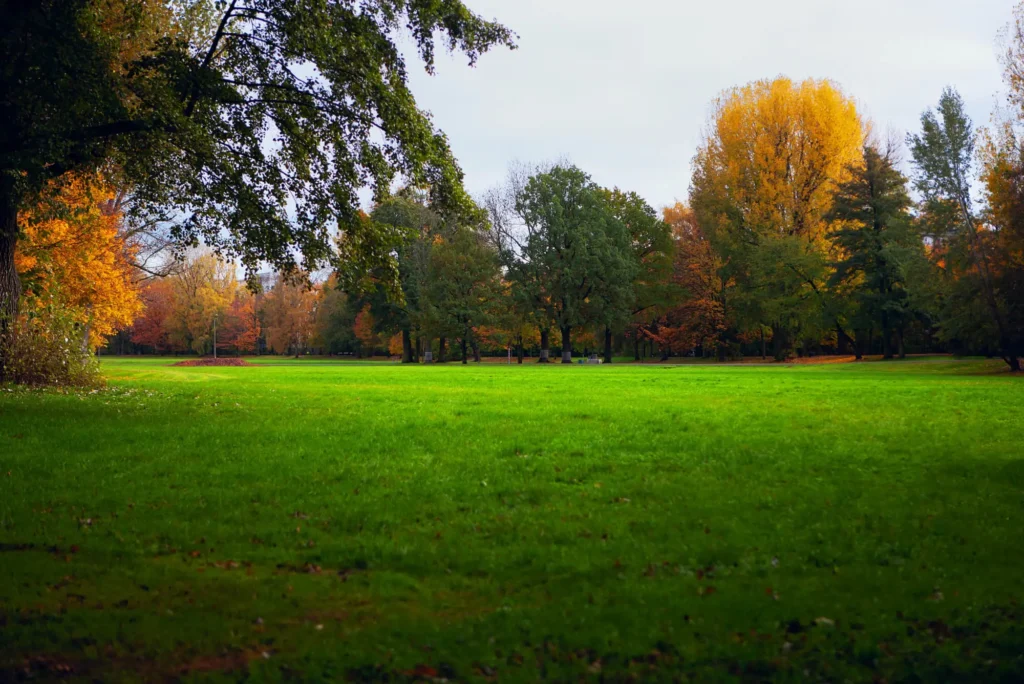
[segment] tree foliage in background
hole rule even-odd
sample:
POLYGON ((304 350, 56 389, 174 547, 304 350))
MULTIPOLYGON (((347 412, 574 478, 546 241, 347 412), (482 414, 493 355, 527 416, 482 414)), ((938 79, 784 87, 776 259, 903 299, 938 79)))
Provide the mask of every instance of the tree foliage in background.
MULTIPOLYGON (((915 186, 925 199, 931 214, 944 219, 946 257, 956 276, 947 300, 942 325, 945 338, 977 341, 979 335, 994 342, 995 349, 1014 372, 1020 369, 1020 358, 1024 352, 1024 337, 1015 319, 1020 310, 1018 285, 1013 277, 1004 281, 999 277, 1013 272, 998 268, 998 232, 985 225, 976 212, 971 194, 977 137, 970 119, 965 112, 963 100, 954 89, 945 89, 936 110, 927 110, 921 117, 922 132, 908 136, 915 169, 915 186), (979 304, 984 308, 985 314, 980 316, 979 304)), ((999 206, 1007 196, 999 187, 999 177, 1007 177, 1001 161, 1011 157, 995 154, 990 156, 988 180, 995 209, 993 216, 999 216, 999 206)))
POLYGON ((238 286, 234 265, 224 262, 210 252, 194 254, 172 278, 172 306, 168 312, 165 324, 170 342, 176 349, 193 351, 200 354, 212 353, 214 324, 216 319, 223 319, 234 298, 238 286))
POLYGON ((499 24, 481 19, 456 0, 253 0, 160 2, 156 0, 41 0, 37 2, 2 2, 0 30, 0 173, 0 310, 7 321, 16 314, 21 290, 13 262, 18 235, 17 217, 48 183, 71 172, 88 173, 105 166, 112 169, 129 185, 139 207, 163 207, 179 218, 173 229, 178 244, 194 244, 200 239, 253 274, 263 261, 289 274, 299 268, 311 271, 333 256, 331 229, 341 229, 339 273, 356 278, 376 266, 394 279, 393 235, 360 215, 357 189, 369 185, 381 201, 398 175, 431 189, 433 205, 440 211, 458 215, 471 204, 461 186, 462 176, 444 137, 418 108, 407 86, 407 65, 396 44, 399 34, 409 34, 420 57, 431 71, 437 42, 466 54, 471 64, 493 45, 513 45, 513 34, 499 24))
POLYGON ((722 264, 700 227, 692 210, 680 203, 663 211, 664 220, 671 228, 675 245, 672 280, 677 290, 664 317, 664 324, 658 331, 659 340, 673 349, 684 351, 700 348, 717 354, 719 340, 726 327, 726 318, 723 297, 723 284, 719 274, 722 264))
POLYGON ((278 278, 273 290, 267 295, 263 304, 264 321, 267 345, 270 350, 279 354, 291 354, 297 357, 307 350, 314 336, 314 326, 319 296, 319 288, 311 287, 304 279, 294 278, 281 274, 278 278))
POLYGON ((776 358, 784 360, 801 337, 821 336, 823 324, 821 292, 827 280, 831 227, 827 219, 835 188, 849 178, 849 166, 860 159, 864 131, 853 101, 831 82, 810 80, 798 84, 784 78, 758 82, 726 92, 717 102, 694 161, 690 202, 703 231, 723 261, 722 279, 730 285, 724 296, 741 331, 771 326, 776 358))
POLYGON ((433 336, 460 340, 462 362, 467 363, 467 346, 478 345, 476 330, 492 321, 494 312, 503 306, 497 254, 482 233, 468 228, 461 228, 446 236, 438 235, 431 244, 428 276, 426 280, 425 299, 430 316, 433 336))
MULTIPOLYGON (((552 322, 562 333, 563 364, 571 361, 572 329, 592 321, 589 316, 605 307, 608 311, 631 304, 635 297, 632 288, 637 269, 629 234, 625 226, 614 214, 605 193, 583 172, 575 167, 557 167, 529 179, 519 199, 517 209, 527 230, 525 238, 520 244, 506 275, 532 300, 545 303, 550 312, 552 322)), ((600 316, 610 320, 615 314, 602 312, 600 316)))
POLYGON ((924 258, 924 246, 920 235, 916 232, 910 211, 912 203, 907 190, 907 179, 896 169, 895 148, 891 146, 883 151, 870 143, 864 150, 863 161, 851 166, 849 180, 838 188, 829 218, 838 225, 832 239, 838 256, 829 285, 832 291, 842 289, 842 298, 849 303, 850 319, 859 339, 863 337, 863 331, 876 326, 882 332, 883 358, 890 359, 894 357, 893 334, 898 333, 900 357, 905 356, 904 331, 914 315, 907 278, 914 264, 924 258))

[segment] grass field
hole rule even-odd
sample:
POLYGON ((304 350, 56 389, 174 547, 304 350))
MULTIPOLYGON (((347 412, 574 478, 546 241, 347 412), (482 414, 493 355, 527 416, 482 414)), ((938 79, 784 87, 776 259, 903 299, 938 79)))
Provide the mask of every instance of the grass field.
POLYGON ((108 389, 92 394, 0 390, 0 679, 205 679, 405 681, 674 680, 1020 681, 1023 676, 1024 379, 997 373, 998 363, 927 360, 801 367, 537 366, 418 367, 290 362, 251 368, 171 368, 168 361, 107 360, 108 389))

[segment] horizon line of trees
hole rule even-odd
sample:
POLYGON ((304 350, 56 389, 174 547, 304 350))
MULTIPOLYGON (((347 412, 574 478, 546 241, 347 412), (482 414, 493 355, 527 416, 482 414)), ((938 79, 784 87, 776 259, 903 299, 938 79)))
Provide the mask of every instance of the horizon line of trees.
POLYGON ((415 46, 431 65, 436 28, 472 62, 492 45, 514 46, 514 34, 469 12, 460 2, 368 2, 355 35, 337 33, 350 17, 346 3, 326 3, 311 15, 292 2, 166 3, 80 2, 20 6, 0 33, 0 50, 8 57, 6 127, 0 137, 0 377, 15 378, 46 344, 66 367, 120 331, 117 343, 162 351, 353 352, 387 348, 406 362, 474 358, 498 350, 570 363, 575 353, 658 355, 789 357, 832 352, 893 358, 920 350, 998 355, 1015 371, 1024 353, 1024 5, 1018 5, 1003 57, 1009 102, 988 128, 975 129, 956 90, 947 89, 907 140, 882 140, 839 86, 827 80, 762 80, 725 91, 714 103, 695 156, 687 201, 657 212, 637 193, 600 186, 573 164, 512 165, 506 181, 473 202, 443 136, 415 106, 393 38, 395 11, 419 27, 415 46), (234 263, 244 268, 249 285, 265 263, 278 272, 276 287, 260 295, 241 287, 234 263), (363 46, 350 56, 365 69, 341 68, 333 44, 363 46), (375 189, 373 210, 359 211, 355 189, 368 184, 375 189), (292 70, 298 63, 318 65, 320 76, 302 80, 292 70), (211 251, 179 258, 181 249, 206 244, 211 251), (327 264, 330 276, 314 285, 307 278, 327 264), (49 77, 19 82, 17 74, 38 73, 49 77), (283 137, 265 147, 271 126, 283 137))

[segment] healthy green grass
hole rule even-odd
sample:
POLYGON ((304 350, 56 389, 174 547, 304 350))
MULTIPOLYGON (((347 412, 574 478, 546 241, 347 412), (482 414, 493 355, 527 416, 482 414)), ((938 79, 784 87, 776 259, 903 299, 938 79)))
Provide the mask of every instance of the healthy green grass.
POLYGON ((254 368, 171 368, 168 361, 105 361, 110 388, 93 394, 0 390, 0 678, 165 679, 430 680, 695 680, 1017 681, 1024 675, 1021 578, 1024 559, 1024 379, 989 373, 1000 365, 932 360, 809 367, 512 366, 426 367, 288 362, 254 368))

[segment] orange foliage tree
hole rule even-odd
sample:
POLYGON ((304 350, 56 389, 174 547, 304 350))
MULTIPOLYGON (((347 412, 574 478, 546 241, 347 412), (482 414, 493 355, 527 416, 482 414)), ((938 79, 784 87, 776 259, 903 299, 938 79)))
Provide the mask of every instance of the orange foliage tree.
POLYGON ((86 344, 92 349, 98 347, 111 335, 130 326, 143 307, 139 292, 133 281, 131 255, 119 233, 121 218, 119 214, 103 210, 115 193, 98 175, 76 175, 58 185, 53 185, 45 198, 32 208, 19 214, 19 228, 22 234, 15 257, 16 268, 25 288, 25 303, 30 312, 35 305, 57 301, 86 332, 86 344))
POLYGON ((671 226, 677 247, 672 278, 682 293, 682 299, 667 312, 657 332, 658 340, 661 344, 678 351, 689 351, 699 346, 707 349, 717 347, 720 335, 726 329, 725 310, 722 300, 722 283, 719 273, 721 261, 700 228, 692 211, 680 202, 663 210, 664 220, 671 226))
POLYGON ((232 349, 239 353, 251 353, 256 351, 262 332, 262 327, 256 303, 256 296, 251 292, 245 289, 239 289, 224 316, 221 334, 218 339, 218 348, 227 348, 232 349))
POLYGON ((353 332, 365 351, 367 351, 372 355, 375 348, 380 345, 380 339, 375 330, 376 321, 371 311, 371 305, 367 303, 355 317, 353 332))
POLYGON ((316 287, 310 288, 308 284, 280 276, 273 290, 265 299, 264 308, 267 344, 275 352, 281 354, 292 353, 297 356, 307 348, 315 332, 316 311, 321 295, 321 288, 316 287))
POLYGON ((158 353, 165 353, 172 350, 181 351, 180 346, 173 345, 170 339, 167 321, 175 305, 173 286, 169 279, 157 279, 146 284, 141 293, 141 298, 144 305, 143 312, 133 325, 131 339, 133 343, 151 347, 158 353))

